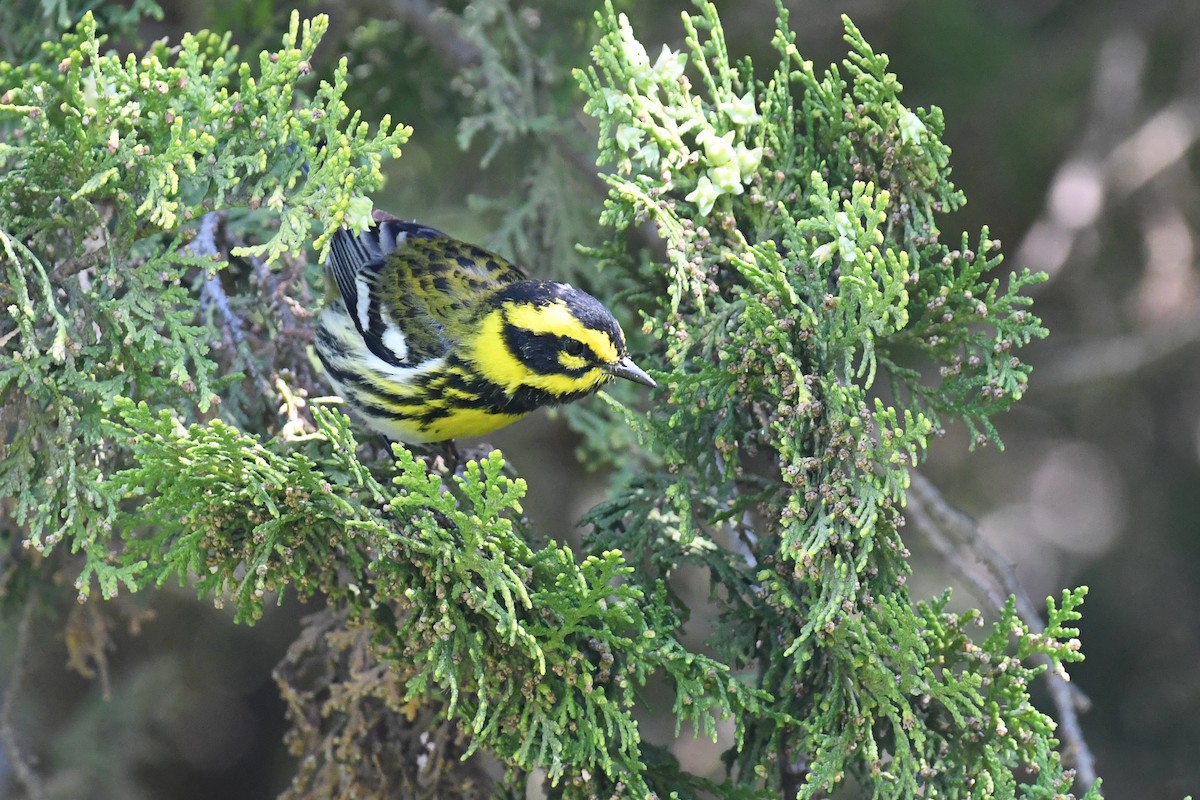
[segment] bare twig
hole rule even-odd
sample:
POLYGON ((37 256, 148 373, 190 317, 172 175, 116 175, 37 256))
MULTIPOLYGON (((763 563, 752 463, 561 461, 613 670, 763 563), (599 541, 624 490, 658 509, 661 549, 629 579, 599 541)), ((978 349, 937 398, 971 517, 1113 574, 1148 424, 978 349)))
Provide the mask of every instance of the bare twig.
MULTIPOLYGON (((201 303, 216 309, 236 346, 240 346, 245 342, 242 321, 230 308, 228 298, 221 286, 219 276, 215 273, 208 276, 202 289, 201 303)), ((189 247, 196 255, 214 258, 222 257, 215 239, 220 219, 219 212, 209 212, 202 218, 196 235, 189 247)))
MULTIPOLYGON (((1014 568, 983 536, 976 522, 946 501, 934 485, 920 473, 913 471, 911 477, 906 513, 952 567, 964 577, 979 596, 999 608, 1010 594, 1014 598, 1016 613, 1033 633, 1040 634, 1046 629, 1040 614, 1021 585, 1014 568)), ((1077 714, 1090 706, 1090 702, 1083 693, 1067 681, 1066 676, 1053 669, 1047 669, 1046 677, 1059 725, 1065 753, 1075 765, 1077 782, 1090 787, 1096 780, 1094 758, 1084 738, 1077 714)), ((1041 655, 1038 660, 1050 666, 1050 658, 1041 655)))
POLYGON ((1082 243, 1089 240, 1097 227, 1104 224, 1103 212, 1147 185, 1166 171, 1184 166, 1189 153, 1200 139, 1200 97, 1193 91, 1176 98, 1153 113, 1141 113, 1140 106, 1144 99, 1139 80, 1146 67, 1146 43, 1136 32, 1122 31, 1115 34, 1101 47, 1094 72, 1091 111, 1074 151, 1066 157, 1047 190, 1045 208, 1031 226, 1017 250, 1017 260, 1031 268, 1046 270, 1054 280, 1082 243), (1134 127, 1139 119, 1146 121, 1134 127))
POLYGON ((1131 375, 1200 341, 1200 313, 1195 312, 1127 335, 1082 345, 1038 365, 1039 379, 1032 384, 1038 390, 1059 390, 1070 389, 1100 381, 1119 378, 1131 375))
POLYGON ((1186 159, 1192 148, 1200 138, 1200 105, 1190 98, 1176 100, 1153 115, 1127 138, 1117 143, 1104 162, 1106 176, 1113 187, 1115 199, 1122 199, 1147 184, 1164 171, 1186 159))
MULTIPOLYGON (((249 351, 244 332, 243 322, 230 306, 228 297, 217 273, 207 276, 201 292, 201 304, 215 309, 221 319, 236 354, 240 355, 248 373, 260 390, 269 395, 273 387, 261 374, 249 351)), ((189 246, 196 255, 217 258, 221 258, 222 254, 216 243, 216 236, 221 219, 220 212, 209 212, 202 217, 196 236, 189 246)))
POLYGON ((12 671, 0 710, 0 740, 14 772, 30 800, 45 800, 48 796, 41 778, 33 766, 31 757, 23 751, 13 720, 15 706, 31 645, 34 613, 36 609, 36 601, 31 595, 26 601, 19 624, 17 642, 13 656, 12 671))

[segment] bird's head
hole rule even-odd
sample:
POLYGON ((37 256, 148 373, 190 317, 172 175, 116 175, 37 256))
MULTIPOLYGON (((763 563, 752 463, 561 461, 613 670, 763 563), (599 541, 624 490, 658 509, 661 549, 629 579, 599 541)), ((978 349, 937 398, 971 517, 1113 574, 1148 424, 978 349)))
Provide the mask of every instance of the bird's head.
POLYGON ((617 321, 604 305, 590 295, 567 284, 545 281, 518 281, 499 289, 487 305, 479 338, 469 356, 479 371, 495 384, 503 386, 510 395, 521 393, 545 393, 536 404, 567 402, 591 393, 613 378, 623 378, 652 387, 656 385, 652 378, 634 364, 627 353, 624 335, 617 321))

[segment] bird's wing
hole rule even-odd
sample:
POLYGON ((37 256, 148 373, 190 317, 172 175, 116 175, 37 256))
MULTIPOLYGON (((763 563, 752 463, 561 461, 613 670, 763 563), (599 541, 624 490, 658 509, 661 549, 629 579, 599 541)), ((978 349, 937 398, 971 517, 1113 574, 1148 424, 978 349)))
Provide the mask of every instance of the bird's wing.
POLYGON ((428 359, 445 355, 450 344, 443 324, 431 315, 420 298, 403 286, 399 292, 388 292, 394 285, 393 274, 398 270, 388 268, 395 258, 392 254, 395 249, 407 250, 410 242, 445 237, 439 231, 406 222, 407 229, 396 231, 389 220, 356 236, 346 229, 338 230, 332 237, 328 271, 344 302, 348 313, 370 352, 389 364, 401 367, 413 366, 428 359))
POLYGON ((457 240, 431 228, 398 220, 384 220, 373 230, 378 231, 377 241, 385 249, 390 248, 391 265, 381 277, 384 294, 390 301, 407 303, 418 306, 439 325, 450 339, 459 339, 468 329, 478 302, 498 288, 526 277, 521 270, 506 260, 482 248, 457 240))
POLYGON ((433 228, 381 215, 373 227, 357 236, 344 229, 336 233, 331 241, 330 272, 354 323, 372 353, 394 366, 411 366, 428 359, 445 355, 452 342, 466 333, 478 301, 499 287, 526 278, 521 270, 504 259, 481 248, 456 240, 433 228))

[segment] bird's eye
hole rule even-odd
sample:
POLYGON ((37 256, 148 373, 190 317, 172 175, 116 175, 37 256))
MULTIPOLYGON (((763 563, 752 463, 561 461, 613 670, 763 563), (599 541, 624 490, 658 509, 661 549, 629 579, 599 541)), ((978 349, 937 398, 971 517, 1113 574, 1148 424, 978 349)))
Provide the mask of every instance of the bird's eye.
POLYGON ((570 356, 581 357, 584 355, 586 348, 582 342, 572 338, 566 338, 563 347, 563 351, 570 356))

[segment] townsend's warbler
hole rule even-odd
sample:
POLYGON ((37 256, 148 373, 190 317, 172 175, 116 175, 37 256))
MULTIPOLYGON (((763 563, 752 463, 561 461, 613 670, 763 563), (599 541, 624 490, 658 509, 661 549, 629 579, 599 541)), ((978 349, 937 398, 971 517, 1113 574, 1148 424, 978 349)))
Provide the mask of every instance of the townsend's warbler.
POLYGON ((334 387, 370 428, 397 442, 423 443, 484 434, 509 424, 541 406, 569 402, 591 394, 616 376, 653 387, 656 383, 630 360, 621 328, 610 312, 595 297, 563 283, 527 279, 521 270, 500 257, 425 226, 386 217, 358 236, 344 229, 334 234, 327 269, 328 286, 325 306, 318 319, 316 350, 334 387))

